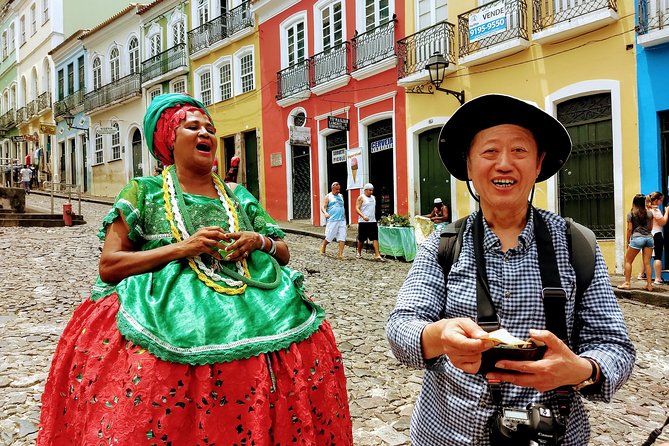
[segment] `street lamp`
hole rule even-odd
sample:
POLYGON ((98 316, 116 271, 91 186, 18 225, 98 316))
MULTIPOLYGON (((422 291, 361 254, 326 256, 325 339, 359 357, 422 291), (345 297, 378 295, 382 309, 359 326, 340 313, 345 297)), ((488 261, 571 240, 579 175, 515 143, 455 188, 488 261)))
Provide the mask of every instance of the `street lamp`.
POLYGON ((70 129, 81 130, 85 130, 87 139, 89 139, 90 135, 89 132, 89 128, 85 128, 72 125, 74 121, 74 117, 68 109, 63 116, 63 118, 70 129))
POLYGON ((460 105, 464 105, 465 99, 464 90, 458 92, 440 87, 440 86, 444 79, 445 75, 445 71, 449 64, 449 63, 441 53, 437 51, 429 58, 425 68, 429 73, 431 83, 437 91, 441 91, 456 97, 460 103, 460 105))

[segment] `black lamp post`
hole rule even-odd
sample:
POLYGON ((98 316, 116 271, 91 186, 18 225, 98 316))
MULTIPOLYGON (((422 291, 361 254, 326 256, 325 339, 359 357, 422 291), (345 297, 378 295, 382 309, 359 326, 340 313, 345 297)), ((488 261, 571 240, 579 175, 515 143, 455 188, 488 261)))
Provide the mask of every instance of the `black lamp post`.
POLYGON ((463 105, 465 101, 465 97, 464 90, 458 92, 440 87, 440 86, 444 79, 445 75, 445 71, 449 64, 449 63, 440 52, 435 52, 429 59, 425 67, 426 70, 428 70, 431 84, 435 87, 436 90, 441 91, 456 97, 460 103, 460 105, 463 105))
POLYGON ((63 115, 63 118, 70 129, 81 130, 82 130, 86 131, 86 135, 87 139, 90 137, 89 130, 89 128, 85 128, 76 126, 73 125, 74 120, 74 116, 68 111, 63 115))

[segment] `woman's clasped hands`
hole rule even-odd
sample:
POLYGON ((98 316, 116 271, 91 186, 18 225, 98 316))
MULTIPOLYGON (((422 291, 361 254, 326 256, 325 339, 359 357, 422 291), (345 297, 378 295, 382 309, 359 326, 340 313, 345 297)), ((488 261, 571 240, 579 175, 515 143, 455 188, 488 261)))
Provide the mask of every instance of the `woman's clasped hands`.
POLYGON ((262 240, 257 233, 248 231, 227 233, 222 228, 215 226, 207 226, 199 229, 192 235, 181 242, 184 255, 184 257, 190 257, 205 254, 209 255, 219 260, 224 260, 232 262, 240 261, 250 255, 254 250, 259 249, 262 244, 262 240))

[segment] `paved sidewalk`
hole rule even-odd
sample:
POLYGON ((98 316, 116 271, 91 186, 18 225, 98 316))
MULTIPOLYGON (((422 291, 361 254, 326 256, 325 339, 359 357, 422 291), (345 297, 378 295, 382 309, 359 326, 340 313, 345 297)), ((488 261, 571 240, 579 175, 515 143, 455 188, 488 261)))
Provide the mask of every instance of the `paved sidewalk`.
MULTIPOLYGON (((617 286, 624 282, 624 276, 615 274, 610 276, 614 292, 620 299, 629 299, 648 304, 665 307, 669 308, 669 284, 665 285, 655 285, 653 291, 649 292, 644 289, 646 284, 645 280, 637 280, 635 275, 631 282, 631 289, 627 290, 618 289, 617 286)), ((285 232, 313 237, 323 239, 325 231, 324 226, 314 226, 310 220, 295 220, 291 221, 279 221, 278 224, 285 232)), ((347 233, 347 239, 346 244, 349 246, 356 246, 357 225, 349 225, 347 233)), ((105 204, 107 203, 111 204, 114 200, 113 198, 89 196, 83 194, 82 201, 105 204)), ((49 196, 48 192, 38 190, 34 190, 33 193, 49 196)), ((65 194, 54 194, 55 197, 64 198, 65 194)), ((59 207, 55 207, 57 213, 59 207)))

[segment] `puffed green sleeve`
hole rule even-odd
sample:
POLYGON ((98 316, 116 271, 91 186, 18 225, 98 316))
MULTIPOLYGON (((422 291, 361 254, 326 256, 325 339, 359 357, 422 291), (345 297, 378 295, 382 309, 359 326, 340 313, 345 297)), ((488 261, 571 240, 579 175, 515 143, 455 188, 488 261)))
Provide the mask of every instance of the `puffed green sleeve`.
POLYGON ((245 212, 254 231, 272 238, 281 238, 285 237, 284 231, 279 227, 274 219, 265 211, 257 200, 247 189, 240 185, 237 185, 233 192, 245 212))
POLYGON ((129 230, 128 238, 134 242, 139 242, 142 238, 142 232, 143 198, 144 192, 140 182, 136 180, 131 180, 119 193, 111 209, 104 218, 100 229, 97 235, 100 240, 104 241, 108 226, 112 223, 122 214, 128 224, 129 230))

